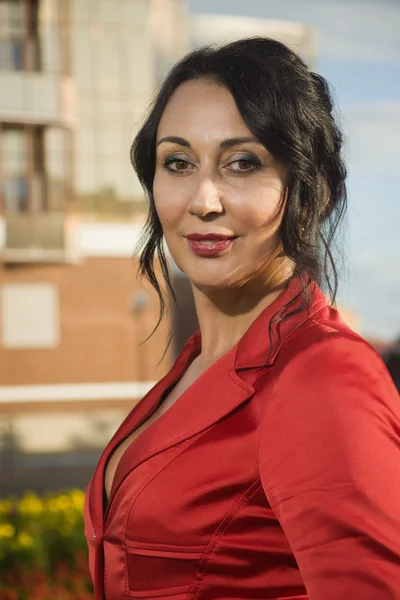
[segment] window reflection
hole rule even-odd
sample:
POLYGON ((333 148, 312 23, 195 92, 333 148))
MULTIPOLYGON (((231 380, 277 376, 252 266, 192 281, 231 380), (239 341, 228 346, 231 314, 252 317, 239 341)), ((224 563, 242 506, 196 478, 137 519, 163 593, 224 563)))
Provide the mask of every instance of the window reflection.
POLYGON ((18 0, 0 0, 0 68, 10 70, 21 70, 23 67, 23 26, 21 5, 18 0))
POLYGON ((22 128, 9 128, 5 127, 2 133, 2 159, 3 193, 5 210, 9 212, 23 211, 27 209, 28 203, 28 193, 27 170, 28 164, 27 143, 26 134, 22 128))
POLYGON ((27 210, 28 206, 28 188, 27 175, 6 176, 3 179, 3 190, 5 206, 5 212, 22 212, 27 210))
POLYGON ((0 138, 1 142, 0 152, 2 157, 2 177, 3 181, 2 190, 5 212, 37 212, 63 210, 65 206, 65 199, 68 188, 69 176, 68 164, 69 160, 67 138, 68 132, 60 128, 37 126, 11 126, 3 125, 0 138))
POLYGON ((0 70, 38 70, 40 67, 40 50, 38 24, 39 0, 0 0, 0 70))

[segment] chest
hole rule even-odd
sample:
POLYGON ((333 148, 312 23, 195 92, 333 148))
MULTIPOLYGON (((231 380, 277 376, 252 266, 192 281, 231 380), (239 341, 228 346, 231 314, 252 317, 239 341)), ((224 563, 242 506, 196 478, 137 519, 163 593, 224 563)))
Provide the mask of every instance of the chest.
POLYGON ((126 450, 130 447, 139 436, 162 416, 177 400, 177 393, 172 393, 167 396, 164 401, 154 413, 141 425, 125 438, 112 454, 107 464, 105 471, 104 483, 107 496, 108 498, 110 495, 111 489, 116 470, 121 459, 126 450))
POLYGON ((194 381, 200 374, 190 369, 173 388, 167 391, 159 406, 156 411, 120 443, 109 458, 105 471, 104 482, 107 497, 109 497, 116 470, 121 459, 125 452, 135 441, 146 430, 168 411, 186 391, 194 381))

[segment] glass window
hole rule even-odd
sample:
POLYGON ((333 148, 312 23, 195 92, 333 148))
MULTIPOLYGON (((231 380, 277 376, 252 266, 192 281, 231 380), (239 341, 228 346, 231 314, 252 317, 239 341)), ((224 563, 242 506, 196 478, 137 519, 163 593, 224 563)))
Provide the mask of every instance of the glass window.
POLYGON ((5 70, 38 70, 40 66, 40 53, 39 44, 38 21, 39 0, 0 0, 0 69, 5 70))
POLYGON ((28 157, 27 152, 27 136, 26 131, 22 128, 13 128, 4 128, 2 132, 2 161, 3 165, 2 169, 4 175, 17 175, 25 172, 27 168, 28 157))
POLYGON ((5 70, 38 70, 40 66, 40 55, 38 25, 38 16, 39 0, 0 0, 0 69, 5 70))
POLYGON ((26 211, 28 207, 28 179, 26 175, 14 176, 9 176, 5 175, 3 178, 3 186, 4 206, 6 212, 19 212, 26 211))
POLYGON ((23 19, 21 2, 18 0, 0 0, 0 33, 2 37, 21 37, 23 32, 23 19))
POLYGON ((21 128, 5 128, 2 132, 2 167, 3 189, 4 202, 5 210, 12 212, 26 210, 28 205, 28 187, 27 170, 28 166, 27 145, 27 136, 25 131, 21 128))
POLYGON ((21 70, 23 67, 23 31, 22 8, 21 3, 17 0, 0 0, 0 69, 5 70, 21 70))
POLYGON ((31 210, 40 211, 46 209, 46 181, 44 147, 44 127, 15 127, 3 126, 0 139, 1 145, 0 153, 2 160, 2 189, 5 210, 11 212, 31 210))

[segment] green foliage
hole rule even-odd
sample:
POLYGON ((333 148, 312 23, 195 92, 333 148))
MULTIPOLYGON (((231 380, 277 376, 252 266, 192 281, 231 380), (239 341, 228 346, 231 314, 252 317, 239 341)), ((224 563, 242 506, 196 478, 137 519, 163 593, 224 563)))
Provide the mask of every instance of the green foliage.
POLYGON ((52 494, 41 498, 28 491, 21 500, 11 498, 0 501, 0 600, 91 600, 93 596, 88 567, 86 543, 83 532, 83 514, 84 492, 80 490, 72 490, 56 495, 52 494))

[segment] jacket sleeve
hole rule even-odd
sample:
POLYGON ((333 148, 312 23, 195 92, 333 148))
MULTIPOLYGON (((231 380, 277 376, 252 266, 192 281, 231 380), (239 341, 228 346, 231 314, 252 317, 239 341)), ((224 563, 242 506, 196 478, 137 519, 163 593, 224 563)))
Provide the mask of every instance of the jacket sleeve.
POLYGON ((368 344, 362 340, 352 339, 339 334, 294 350, 270 388, 262 424, 259 454, 260 475, 266 496, 291 546, 309 596, 310 600, 400 600, 400 398, 383 363, 368 344))

